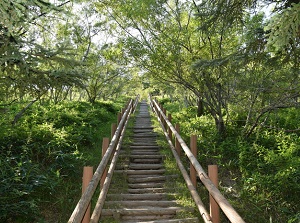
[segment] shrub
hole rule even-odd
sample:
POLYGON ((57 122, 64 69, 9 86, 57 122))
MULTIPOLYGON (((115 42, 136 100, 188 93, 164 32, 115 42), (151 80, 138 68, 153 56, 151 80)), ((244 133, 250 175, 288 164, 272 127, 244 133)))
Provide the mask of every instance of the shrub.
MULTIPOLYGON (((82 168, 87 162, 86 151, 93 151, 95 144, 98 152, 99 146, 98 138, 104 137, 104 133, 108 136, 110 129, 110 122, 115 119, 118 108, 114 104, 107 102, 97 102, 93 105, 83 102, 63 102, 59 104, 53 104, 49 103, 33 105, 19 121, 16 126, 11 126, 6 117, 2 117, 1 122, 3 124, 0 133, 0 163, 1 167, 0 174, 1 179, 0 190, 0 222, 32 222, 41 217, 40 204, 52 200, 55 193, 63 188, 72 188, 72 186, 66 186, 66 183, 77 182, 78 176, 81 174, 82 168)), ((20 110, 18 106, 10 109, 9 119, 20 110)), ((65 207, 70 199, 68 197, 61 205, 65 207)), ((80 185, 76 185, 76 188, 80 189, 80 185)), ((59 194, 62 196, 69 196, 66 194, 59 194)))

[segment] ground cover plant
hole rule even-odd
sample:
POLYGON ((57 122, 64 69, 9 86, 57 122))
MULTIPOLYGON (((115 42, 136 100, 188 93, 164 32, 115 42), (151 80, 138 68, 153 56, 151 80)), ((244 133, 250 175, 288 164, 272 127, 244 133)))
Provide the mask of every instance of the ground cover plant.
POLYGON ((298 205, 300 194, 300 172, 299 168, 300 164, 300 136, 299 131, 285 131, 285 129, 295 129, 299 126, 300 114, 299 110, 291 108, 282 110, 270 115, 265 125, 269 128, 263 126, 259 128, 248 138, 243 135, 243 129, 238 120, 232 119, 230 124, 227 124, 227 137, 220 139, 214 127, 214 120, 208 115, 197 117, 197 107, 180 108, 178 104, 165 99, 161 101, 166 109, 172 114, 172 123, 180 123, 180 127, 181 134, 186 142, 189 142, 189 138, 192 133, 198 135, 198 159, 201 165, 205 168, 210 164, 217 164, 219 167, 219 172, 220 188, 222 192, 230 201, 246 222, 264 222, 299 222, 300 218, 300 210, 298 205))
POLYGON ((12 125, 10 121, 21 108, 20 104, 9 107, 6 113, 1 114, 0 147, 1 182, 0 191, 0 222, 63 222, 67 221, 78 201, 81 193, 81 184, 82 166, 87 165, 96 166, 101 158, 101 148, 102 138, 110 136, 110 124, 116 122, 116 115, 126 100, 121 99, 115 103, 109 102, 96 102, 92 104, 85 102, 66 101, 56 104, 46 102, 33 105, 29 108, 16 125, 12 125))

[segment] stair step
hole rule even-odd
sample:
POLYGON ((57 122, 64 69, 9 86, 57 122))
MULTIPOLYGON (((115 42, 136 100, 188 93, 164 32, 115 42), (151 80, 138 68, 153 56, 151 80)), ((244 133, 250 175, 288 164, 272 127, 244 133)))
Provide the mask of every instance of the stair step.
POLYGON ((133 155, 143 155, 141 156, 148 155, 159 155, 159 151, 157 150, 134 150, 130 153, 133 155))
POLYGON ((157 170, 116 170, 113 172, 118 173, 124 173, 128 175, 146 175, 157 174, 161 174, 165 173, 165 169, 159 169, 157 170))
POLYGON ((138 138, 156 138, 157 136, 157 134, 153 133, 152 134, 146 133, 141 133, 139 134, 135 134, 133 135, 133 139, 138 138))
POLYGON ((144 221, 149 222, 162 219, 172 219, 174 218, 174 214, 170 215, 152 215, 138 216, 134 216, 128 215, 122 216, 122 218, 120 222, 129 221, 135 221, 139 222, 144 221))
POLYGON ((131 162, 134 163, 148 163, 146 164, 153 163, 161 163, 161 159, 154 159, 144 158, 142 157, 137 159, 135 158, 136 159, 131 159, 131 162))
POLYGON ((160 147, 156 145, 132 145, 131 144, 130 149, 159 149, 160 147))
POLYGON ((153 177, 143 177, 139 178, 133 177, 128 178, 128 182, 131 183, 141 183, 154 182, 158 182, 165 181, 166 179, 166 177, 164 176, 157 176, 153 177))
POLYGON ((149 206, 162 207, 175 206, 177 205, 176 200, 171 200, 169 201, 105 201, 105 205, 116 205, 116 206, 120 205, 124 207, 140 207, 149 206))
POLYGON ((131 208, 110 209, 103 209, 101 215, 104 216, 113 216, 113 214, 117 213, 121 215, 132 215, 136 216, 155 215, 174 215, 179 212, 182 211, 186 211, 186 208, 178 207, 158 207, 160 208, 154 207, 147 207, 143 208, 135 208, 129 209, 131 208))
POLYGON ((121 223, 199 223, 199 219, 197 218, 188 218, 184 219, 167 219, 161 220, 145 221, 134 221, 130 220, 126 221, 125 219, 125 221, 121 221, 121 223))
POLYGON ((154 141, 149 141, 145 142, 145 141, 136 142, 136 141, 132 143, 131 142, 131 146, 138 146, 142 147, 149 146, 157 146, 157 142, 153 140, 154 141))
POLYGON ((131 188, 159 188, 164 186, 164 183, 138 183, 140 184, 134 183, 136 184, 128 184, 128 187, 131 188))
POLYGON ((164 167, 162 164, 132 164, 132 162, 129 166, 129 169, 138 170, 151 170, 160 169, 164 167))
POLYGON ((138 158, 153 159, 160 159, 165 158, 165 155, 156 154, 150 155, 152 154, 147 155, 147 154, 141 157, 140 155, 136 155, 132 154, 128 156, 131 158, 138 158))
POLYGON ((117 198, 119 200, 160 200, 167 199, 169 195, 170 196, 174 194, 166 193, 154 193, 156 194, 150 193, 146 193, 144 194, 108 194, 107 197, 110 198, 117 198))
POLYGON ((127 189, 128 193, 135 194, 151 193, 162 193, 166 191, 164 188, 144 188, 140 189, 127 189))

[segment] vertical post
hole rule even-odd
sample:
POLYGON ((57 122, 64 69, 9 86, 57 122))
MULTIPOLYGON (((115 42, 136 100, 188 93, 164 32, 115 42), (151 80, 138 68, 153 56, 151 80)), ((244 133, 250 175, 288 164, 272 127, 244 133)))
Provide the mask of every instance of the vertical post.
MULTIPOLYGON (((193 155, 197 158, 197 136, 195 135, 191 135, 190 140, 190 148, 193 155)), ((190 165, 190 175, 191 181, 194 187, 196 188, 197 182, 197 178, 196 171, 193 165, 192 164, 191 162, 190 165)))
POLYGON ((116 131, 117 127, 116 123, 112 123, 114 124, 111 124, 111 139, 112 139, 116 131))
POLYGON ((122 116, 121 112, 119 112, 117 118, 117 124, 118 126, 121 120, 122 116))
POLYGON ((131 100, 131 105, 130 103, 131 109, 131 113, 135 112, 134 111, 134 102, 135 101, 131 100))
MULTIPOLYGON (((165 119, 163 119, 163 124, 166 130, 167 130, 167 123, 165 119)), ((166 117, 166 110, 167 109, 163 108, 163 113, 166 117)))
MULTIPOLYGON (((93 167, 91 166, 85 166, 83 170, 82 187, 82 194, 84 193, 90 182, 93 176, 93 167)), ((82 221, 82 223, 88 223, 90 222, 91 212, 91 204, 89 204, 82 221)))
MULTIPOLYGON (((168 135, 170 139, 171 141, 172 139, 172 132, 170 126, 168 129, 168 135)), ((169 122, 173 121, 172 120, 172 116, 169 112, 168 117, 169 122)))
MULTIPOLYGON (((179 147, 181 147, 179 142, 177 138, 175 136, 175 148, 178 155, 180 158, 181 152, 181 148, 179 147)), ((175 130, 176 130, 179 135, 180 133, 180 126, 177 122, 175 125, 175 130)))
MULTIPOLYGON (((102 157, 103 157, 107 150, 109 145, 109 138, 103 138, 102 147, 102 157)), ((103 188, 103 186, 105 179, 107 175, 107 168, 105 168, 105 172, 104 170, 102 177, 101 176, 100 187, 103 188)))
MULTIPOLYGON (((220 210, 219 206, 212 196, 210 194, 210 213, 212 220, 213 223, 220 223, 220 210)), ((218 169, 217 165, 209 165, 208 168, 208 175, 210 179, 217 188, 218 186, 218 169)))

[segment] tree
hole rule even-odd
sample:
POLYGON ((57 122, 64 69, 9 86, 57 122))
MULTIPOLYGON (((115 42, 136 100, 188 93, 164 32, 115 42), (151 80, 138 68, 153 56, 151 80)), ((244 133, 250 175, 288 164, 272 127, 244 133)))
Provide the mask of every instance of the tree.
POLYGON ((59 5, 55 5, 45 1, 39 0, 28 0, 16 1, 4 0, 1 4, 0 35, 1 42, 0 47, 1 58, 0 59, 0 68, 1 86, 3 97, 6 101, 12 101, 21 100, 28 96, 36 101, 48 93, 49 89, 56 87, 64 88, 70 86, 77 85, 81 85, 81 81, 82 77, 76 68, 78 64, 68 53, 69 49, 67 45, 62 43, 48 47, 43 46, 43 44, 39 42, 39 38, 42 36, 40 32, 35 32, 41 29, 45 32, 42 26, 47 18, 56 14, 54 13, 60 13, 62 7, 70 1, 66 1, 59 5))

